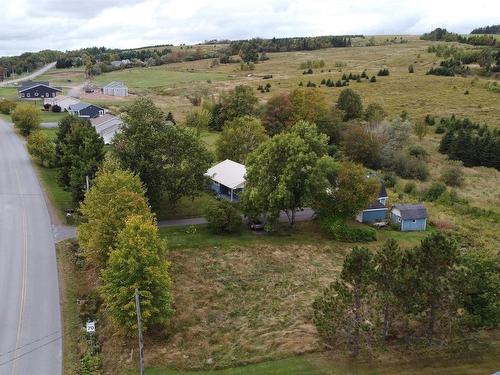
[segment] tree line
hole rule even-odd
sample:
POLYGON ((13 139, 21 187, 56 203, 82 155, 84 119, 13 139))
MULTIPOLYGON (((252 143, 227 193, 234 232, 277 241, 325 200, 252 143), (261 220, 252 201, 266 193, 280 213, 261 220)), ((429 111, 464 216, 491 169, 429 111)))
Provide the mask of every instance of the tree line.
POLYGON ((492 26, 488 26, 476 28, 471 31, 470 34, 500 34, 500 25, 490 25, 492 26))
POLYGON ((464 165, 468 167, 479 166, 491 167, 500 170, 500 132, 498 129, 490 130, 486 125, 482 125, 473 122, 467 118, 461 119, 453 117, 441 119, 440 126, 446 130, 440 142, 439 151, 444 154, 447 154, 450 159, 462 161, 464 165))
POLYGON ((437 28, 432 31, 424 34, 419 37, 423 40, 437 41, 456 42, 474 45, 491 46, 496 46, 497 42, 496 38, 490 35, 481 35, 463 36, 459 34, 447 31, 445 28, 437 28))
POLYGON ((45 50, 37 52, 30 52, 24 53, 18 56, 10 56, 0 57, 0 67, 3 67, 4 73, 6 77, 10 77, 13 74, 21 75, 20 74, 32 72, 64 56, 64 52, 52 50, 45 50))
POLYGON ((314 50, 326 48, 348 47, 352 46, 351 38, 364 38, 364 35, 343 35, 341 36, 329 36, 307 37, 277 38, 268 39, 256 38, 248 40, 243 40, 231 41, 228 48, 231 55, 236 55, 243 51, 248 51, 245 55, 244 62, 250 61, 257 62, 258 53, 267 52, 282 52, 295 51, 314 50))
POLYGON ((369 351, 379 346, 402 342, 412 346, 422 342, 448 343, 468 336, 482 328, 496 328, 500 322, 500 307, 498 296, 500 284, 498 255, 491 256, 464 249, 456 241, 438 232, 422 240, 419 246, 402 250, 396 240, 391 239, 373 252, 364 247, 354 247, 345 259, 339 278, 322 291, 313 304, 313 320, 321 337, 328 348, 350 350, 355 357, 364 351, 369 351))

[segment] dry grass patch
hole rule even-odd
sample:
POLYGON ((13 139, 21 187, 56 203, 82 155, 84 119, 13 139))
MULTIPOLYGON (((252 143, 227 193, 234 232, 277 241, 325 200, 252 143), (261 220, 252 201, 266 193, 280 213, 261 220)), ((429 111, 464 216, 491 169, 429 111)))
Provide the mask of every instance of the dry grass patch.
MULTIPOLYGON (((331 282, 338 274, 349 245, 341 246, 334 251, 328 246, 300 245, 273 246, 263 244, 247 247, 213 247, 202 249, 185 249, 173 251, 168 255, 171 261, 176 313, 165 335, 156 335, 146 339, 146 361, 149 366, 166 366, 184 369, 237 366, 241 364, 258 362, 317 350, 321 347, 311 320, 312 312, 311 304, 320 289, 331 282)), ((108 368, 114 368, 118 361, 126 360, 135 344, 135 340, 121 346, 121 352, 105 356, 108 368)), ((119 348, 119 338, 115 337, 103 347, 119 348)))

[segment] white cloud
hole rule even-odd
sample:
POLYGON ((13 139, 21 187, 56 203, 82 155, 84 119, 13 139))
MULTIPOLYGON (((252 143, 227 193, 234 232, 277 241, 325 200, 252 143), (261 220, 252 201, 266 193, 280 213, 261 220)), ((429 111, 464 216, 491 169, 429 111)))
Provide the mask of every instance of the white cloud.
POLYGON ((17 0, 5 2, 0 18, 0 55, 9 55, 49 48, 65 50, 91 46, 100 46, 124 48, 167 43, 192 43, 208 39, 294 36, 338 34, 417 34, 439 27, 446 27, 451 31, 466 33, 475 27, 498 23, 500 12, 500 2, 488 0, 476 0, 473 4, 455 0, 436 1, 432 0, 407 1, 389 0, 344 0, 264 0, 244 1, 222 0, 17 0))

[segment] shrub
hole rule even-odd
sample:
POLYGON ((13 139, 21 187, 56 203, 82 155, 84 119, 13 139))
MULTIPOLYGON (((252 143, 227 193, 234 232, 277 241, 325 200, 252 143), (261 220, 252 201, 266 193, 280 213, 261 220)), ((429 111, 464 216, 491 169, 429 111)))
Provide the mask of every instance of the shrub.
POLYGON ((341 91, 341 92, 337 101, 337 108, 344 112, 344 120, 348 120, 361 117, 363 113, 363 107, 361 97, 354 90, 350 89, 345 89, 341 91))
POLYGON ((0 113, 7 115, 14 111, 17 105, 17 103, 13 101, 5 99, 4 100, 0 100, 0 113))
POLYGON ((36 159, 38 163, 45 166, 50 167, 54 164, 56 156, 56 151, 55 144, 46 134, 39 131, 37 131, 30 134, 27 139, 27 148, 30 155, 36 159))
POLYGON ((43 105, 43 108, 48 111, 50 109, 51 105, 47 103, 43 105))
POLYGON ((223 199, 219 199, 208 205, 205 211, 205 217, 207 220, 209 229, 214 233, 229 233, 237 231, 241 224, 241 216, 239 212, 235 207, 233 203, 223 199))
POLYGON ((430 126, 435 125, 435 117, 429 114, 427 114, 425 118, 425 123, 430 126))
POLYGON ((389 74, 390 74, 388 69, 387 68, 383 68, 382 70, 381 68, 377 74, 379 76, 389 76, 389 74))
POLYGON ((373 82, 371 83, 376 82, 376 77, 374 76, 372 76, 370 80, 370 82, 373 82))
POLYGON ((426 164, 424 160, 418 159, 414 157, 410 157, 401 153, 394 156, 393 163, 393 168, 397 175, 404 178, 408 178, 417 179, 422 181, 426 181, 429 175, 429 171, 426 164))
POLYGON ((463 167, 463 163, 459 161, 454 161, 450 160, 443 168, 441 172, 441 181, 445 183, 446 185, 451 186, 462 186, 464 182, 464 173, 462 167, 463 167))
POLYGON ((15 125, 20 131, 23 136, 28 136, 31 132, 39 127, 41 121, 41 117, 40 112, 36 107, 30 104, 20 104, 15 109, 12 114, 12 119, 15 125))
POLYGON ((323 220, 321 224, 324 229, 331 235, 333 239, 340 241, 349 242, 364 242, 375 241, 377 238, 376 230, 372 228, 355 228, 350 226, 345 222, 341 220, 335 218, 333 219, 327 219, 323 220))
POLYGON ((395 173, 393 172, 385 172, 383 176, 383 179, 385 186, 391 188, 395 186, 397 182, 397 177, 395 173))
POLYGON ((440 198, 446 191, 446 185, 440 182, 433 182, 430 186, 425 192, 424 195, 424 199, 428 200, 429 201, 434 201, 440 198))
POLYGON ((403 191, 407 194, 411 194, 415 193, 416 189, 416 185, 415 182, 411 181, 410 181, 406 183, 403 189, 403 191))
POLYGON ((62 109, 61 108, 60 106, 56 104, 57 105, 53 105, 51 108, 52 112, 56 113, 60 113, 62 109))
POLYGON ((410 64, 408 68, 409 73, 414 73, 415 69, 413 64, 410 64))
POLYGON ((427 159, 429 155, 428 153, 422 146, 418 145, 411 145, 408 150, 408 154, 413 157, 424 160, 428 160, 427 159))

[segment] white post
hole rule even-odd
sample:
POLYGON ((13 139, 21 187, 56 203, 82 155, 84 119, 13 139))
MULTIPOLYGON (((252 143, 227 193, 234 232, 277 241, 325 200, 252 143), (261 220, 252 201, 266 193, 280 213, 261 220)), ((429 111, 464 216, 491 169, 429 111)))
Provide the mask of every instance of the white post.
POLYGON ((233 189, 230 189, 231 193, 230 194, 230 200, 232 203, 233 199, 233 189))

